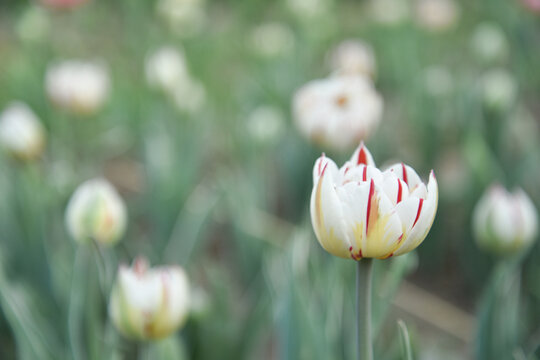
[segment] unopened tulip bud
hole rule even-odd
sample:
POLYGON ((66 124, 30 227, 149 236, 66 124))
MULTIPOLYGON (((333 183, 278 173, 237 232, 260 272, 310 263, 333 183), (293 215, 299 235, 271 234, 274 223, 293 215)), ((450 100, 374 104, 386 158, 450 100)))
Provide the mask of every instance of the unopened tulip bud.
POLYGON ((333 72, 344 74, 359 74, 366 75, 370 77, 374 76, 376 69, 375 56, 372 48, 370 45, 359 40, 346 40, 339 44, 330 54, 330 64, 333 72))
POLYGON ((45 132, 38 118, 26 104, 19 102, 12 102, 0 115, 0 143, 6 150, 14 156, 21 159, 32 159, 41 155, 44 149, 45 141, 45 132))
POLYGON ((508 53, 508 43, 503 30, 500 26, 495 23, 482 23, 476 27, 476 28, 471 39, 471 47, 477 57, 482 61, 487 63, 491 63, 503 60, 505 59, 508 53))
POLYGON ((517 84, 515 78, 506 69, 492 69, 485 74, 481 80, 481 88, 483 100, 485 107, 494 111, 503 111, 507 110, 515 103, 517 95, 517 84))
POLYGON ((420 245, 427 235, 434 220, 438 201, 438 186, 432 171, 427 184, 422 181, 413 168, 403 164, 396 164, 383 171, 377 168, 367 148, 362 144, 357 148, 350 160, 340 168, 329 158, 322 156, 316 161, 313 171, 314 186, 311 197, 311 214, 312 224, 318 241, 325 250, 336 256, 358 260, 365 258, 376 258, 383 259, 408 253, 420 245))
POLYGON ((85 182, 78 187, 72 196, 68 204, 66 211, 66 221, 68 230, 72 237, 78 242, 83 243, 89 241, 94 240, 103 245, 111 245, 116 243, 122 236, 125 230, 127 218, 126 211, 124 203, 112 185, 104 179, 93 179, 85 182))
POLYGON ((46 78, 46 90, 50 99, 55 105, 64 110, 80 115, 88 115, 93 114, 99 110, 103 105, 107 97, 110 85, 107 71, 103 65, 95 62, 88 62, 69 60, 51 66, 47 69, 46 78))
POLYGON ((458 6, 454 0, 417 0, 416 15, 419 25, 431 31, 444 31, 454 26, 459 17, 459 10, 458 6))
POLYGON ((131 268, 121 266, 118 272, 117 279, 112 291, 109 306, 110 317, 119 331, 129 338, 140 340, 160 339, 168 336, 174 332, 185 322, 190 306, 190 292, 188 279, 183 269, 177 266, 149 268, 147 260, 140 258, 135 260, 131 268))
POLYGON ((164 46, 148 56, 145 63, 145 70, 147 81, 151 87, 158 89, 165 92, 170 92, 174 90, 178 83, 183 83, 189 76, 185 58, 182 51, 171 46, 164 46))
POLYGON ((473 218, 473 228, 478 245, 483 249, 499 254, 513 254, 529 247, 535 240, 537 233, 537 212, 531 200, 523 190, 518 189, 511 193, 507 192, 504 188, 498 185, 494 185, 486 191, 478 203, 474 211, 473 218))

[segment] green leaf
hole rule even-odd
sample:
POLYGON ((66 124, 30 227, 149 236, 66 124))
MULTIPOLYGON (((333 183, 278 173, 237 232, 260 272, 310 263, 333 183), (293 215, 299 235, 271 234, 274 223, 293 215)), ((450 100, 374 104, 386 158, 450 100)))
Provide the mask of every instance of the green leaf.
POLYGON ((411 345, 408 330, 404 321, 402 320, 398 320, 397 324, 400 335, 400 340, 402 349, 403 359, 408 360, 413 360, 411 345))

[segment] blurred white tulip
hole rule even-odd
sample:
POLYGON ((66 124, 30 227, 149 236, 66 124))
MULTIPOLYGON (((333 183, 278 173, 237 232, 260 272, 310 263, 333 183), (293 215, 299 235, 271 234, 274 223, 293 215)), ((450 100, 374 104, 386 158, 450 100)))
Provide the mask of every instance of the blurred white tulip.
POLYGON ((343 74, 348 74, 352 75, 357 74, 366 75, 370 77, 373 77, 376 71, 376 65, 375 56, 372 47, 368 44, 360 40, 354 40, 350 39, 342 42, 331 51, 330 56, 330 60, 331 70, 336 73, 343 74))
POLYGON ((376 128, 381 120, 383 108, 383 100, 374 88, 369 78, 360 75, 352 76, 337 76, 309 82, 297 91, 293 100, 293 112, 296 123, 301 133, 319 145, 326 146, 340 151, 349 149, 357 144, 361 140, 366 139, 376 128))
POLYGON ((45 132, 43 127, 38 118, 27 105, 21 102, 11 102, 0 115, 0 142, 7 152, 21 159, 33 159, 41 155, 45 146, 45 132))
POLYGON ((249 39, 251 47, 255 53, 261 56, 270 58, 285 55, 289 53, 294 49, 295 41, 294 34, 290 28, 284 24, 276 22, 272 22, 270 23, 265 23, 258 26, 253 30, 249 39))
POLYGON ((138 340, 151 340, 165 338, 177 330, 186 320, 190 307, 190 291, 188 277, 180 266, 168 266, 149 268, 148 262, 142 258, 137 258, 131 268, 120 266, 115 284, 112 291, 109 306, 109 313, 112 320, 119 331, 127 337, 138 340))
POLYGON ((496 111, 506 111, 515 103, 517 96, 517 84, 513 74, 502 68, 497 68, 488 71, 483 76, 481 80, 481 91, 484 104, 488 109, 496 111))
POLYGON ((109 94, 110 82, 108 72, 103 64, 96 62, 73 60, 67 60, 52 65, 48 67, 46 75, 45 84, 47 93, 51 101, 60 108, 81 115, 88 115, 93 114, 102 108, 109 94))
POLYGON ((176 35, 183 37, 190 37, 200 32, 204 27, 206 20, 206 14, 203 0, 157 0, 157 12, 160 17, 164 19, 171 31, 176 35))
POLYGON ((491 63, 503 60, 508 56, 508 42, 502 28, 498 24, 492 23, 482 23, 476 27, 471 38, 471 47, 477 57, 482 61, 487 63, 491 63))
POLYGON ((478 244, 482 249, 503 255, 510 255, 525 249, 529 247, 534 241, 536 237, 538 224, 536 208, 525 192, 519 188, 510 193, 500 185, 492 185, 484 194, 476 206, 473 215, 473 228, 476 238, 478 244))
POLYGON ((65 217, 68 231, 75 241, 83 243, 93 240, 103 245, 112 245, 119 241, 125 231, 127 219, 125 204, 117 192, 111 184, 104 179, 99 178, 85 181, 80 185, 73 194, 67 206, 65 217))
POLYGON ((419 25, 429 30, 436 31, 444 31, 454 26, 459 19, 460 11, 457 3, 453 0, 417 0, 416 7, 416 18, 419 25))

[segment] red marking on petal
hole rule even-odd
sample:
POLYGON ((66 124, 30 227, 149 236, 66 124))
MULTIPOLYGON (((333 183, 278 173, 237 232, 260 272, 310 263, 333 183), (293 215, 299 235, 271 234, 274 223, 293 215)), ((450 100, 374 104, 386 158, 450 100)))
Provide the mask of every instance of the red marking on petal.
POLYGON ((362 144, 359 150, 358 156, 357 159, 357 165, 358 165, 362 164, 367 165, 367 155, 364 148, 363 144, 362 144))
POLYGON ((397 178, 398 185, 397 202, 395 203, 400 203, 402 200, 402 188, 401 181, 398 179, 397 178))
POLYGON ((364 182, 367 181, 367 166, 364 166, 363 173, 362 178, 363 176, 363 180, 364 182))
POLYGON ((322 172, 320 174, 321 178, 323 176, 328 165, 328 163, 326 163, 322 170, 322 172))
POLYGON ((320 177, 321 175, 321 168, 323 160, 325 157, 325 153, 323 152, 320 159, 318 160, 320 160, 318 164, 318 173, 320 177))
POLYGON ((378 200, 375 194, 375 188, 374 181, 375 180, 371 179, 368 200, 366 218, 366 236, 370 231, 370 225, 373 226, 377 220, 378 216, 378 200))
POLYGON ((348 174, 346 173, 351 169, 348 167, 346 167, 344 173, 344 174, 348 174))
POLYGON ((395 254, 393 252, 391 253, 385 257, 381 259, 384 259, 382 260, 390 258, 395 254))
POLYGON ((403 232, 398 239, 398 245, 403 239, 403 234, 404 236, 403 232))
POLYGON ((407 171, 405 166, 402 162, 401 166, 402 164, 402 174, 403 180, 408 186, 408 180, 407 171))
POLYGON ((414 227, 418 220, 422 209, 424 199, 420 198, 419 200, 419 204, 415 220, 414 219, 413 227, 414 227))

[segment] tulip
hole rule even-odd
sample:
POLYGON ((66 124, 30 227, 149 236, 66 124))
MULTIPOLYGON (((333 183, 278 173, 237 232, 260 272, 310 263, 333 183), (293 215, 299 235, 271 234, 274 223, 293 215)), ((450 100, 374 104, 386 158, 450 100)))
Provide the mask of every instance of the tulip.
POLYGON ((269 23, 265 23, 257 26, 250 35, 250 44, 253 51, 257 54, 263 57, 270 58, 276 57, 288 54, 294 49, 295 41, 294 33, 287 25, 277 22, 273 22, 269 23))
POLYGON ((416 15, 418 23, 425 28, 432 31, 443 31, 453 27, 458 20, 459 16, 459 10, 458 6, 454 0, 417 0, 416 15))
POLYGON ((147 57, 145 64, 145 70, 147 81, 151 87, 167 92, 173 91, 177 83, 182 82, 189 78, 189 75, 185 58, 182 51, 171 46, 164 46, 159 49, 147 57))
POLYGON ((487 63, 492 63, 504 60, 507 57, 509 45, 506 37, 504 31, 501 26, 495 23, 482 23, 476 27, 471 38, 471 47, 477 57, 481 60, 487 63))
POLYGON ((158 15, 165 21, 172 32, 176 35, 183 37, 190 37, 200 32, 204 27, 207 18, 204 6, 205 0, 158 0, 156 6, 158 15))
POLYGON ((189 302, 190 294, 188 279, 183 269, 177 266, 149 268, 147 261, 142 258, 134 260, 132 268, 120 266, 116 282, 113 288, 109 305, 110 316, 117 329, 127 337, 139 340, 160 339, 166 337, 175 331, 185 322, 190 306, 189 302))
POLYGON ((313 171, 314 186, 311 197, 311 219, 317 239, 323 248, 330 253, 339 257, 357 260, 364 258, 376 258, 383 259, 408 253, 420 245, 429 232, 436 213, 438 198, 438 186, 432 170, 427 187, 421 180, 413 168, 403 164, 396 164, 383 171, 376 168, 372 156, 362 143, 340 170, 332 160, 323 155, 316 161, 313 171))
POLYGON ((370 45, 359 40, 346 40, 339 44, 330 54, 330 63, 332 70, 337 73, 350 74, 357 74, 366 75, 370 77, 374 76, 376 68, 375 58, 373 50, 370 45))
POLYGON ((112 245, 119 241, 125 230, 127 218, 126 211, 124 203, 112 185, 104 179, 93 179, 85 182, 78 187, 72 196, 68 204, 66 211, 66 222, 69 233, 77 242, 84 243, 90 240, 94 240, 103 245, 112 245))
POLYGON ((5 149, 14 156, 21 159, 33 159, 41 155, 44 149, 45 143, 45 131, 38 118, 26 104, 19 102, 12 102, 0 115, 0 142, 5 149))
POLYGON ((370 79, 362 75, 344 75, 313 81, 305 85, 296 92, 293 101, 293 111, 296 123, 301 133, 319 145, 327 146, 340 151, 353 147, 361 140, 366 139, 377 127, 382 116, 383 104, 382 98, 374 89, 370 79))
POLYGON ((518 91, 516 79, 510 72, 502 68, 490 69, 482 76, 480 84, 484 106, 488 109, 497 112, 501 112, 506 111, 512 107, 516 101, 518 91))
POLYGON ((81 115, 88 115, 93 114, 99 110, 103 105, 107 97, 110 87, 108 74, 104 66, 98 63, 70 60, 58 63, 49 67, 46 74, 46 91, 51 101, 60 108, 73 113, 81 115))
POLYGON ((517 189, 510 193, 500 185, 495 185, 490 187, 482 197, 476 206, 473 215, 473 227, 478 245, 483 249, 499 254, 514 254, 529 247, 535 240, 537 233, 537 212, 532 202, 525 192, 521 189, 517 189))

